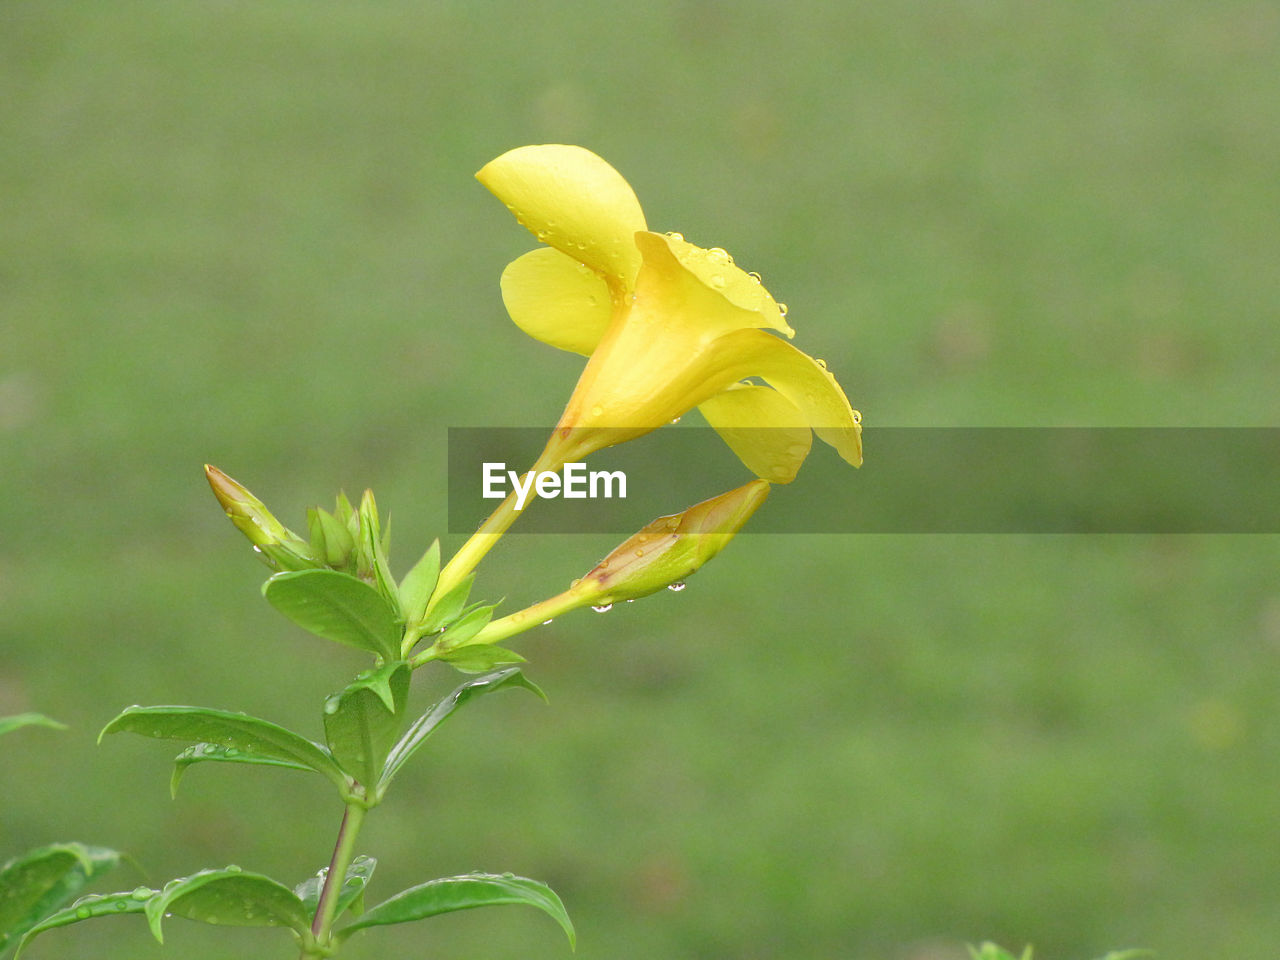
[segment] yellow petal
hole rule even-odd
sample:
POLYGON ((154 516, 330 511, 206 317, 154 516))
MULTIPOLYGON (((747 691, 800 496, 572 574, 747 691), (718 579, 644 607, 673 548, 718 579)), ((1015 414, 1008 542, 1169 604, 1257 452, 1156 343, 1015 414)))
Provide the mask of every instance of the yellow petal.
MULTIPOLYGON (((784 311, 756 276, 745 272, 735 264, 731 256, 721 248, 705 249, 688 242, 679 236, 652 234, 651 236, 663 242, 681 266, 707 287, 737 307, 757 314, 761 319, 754 325, 778 330, 790 338, 794 336, 794 330, 786 323, 784 311)), ((650 256, 657 252, 648 239, 638 237, 637 242, 642 251, 651 250, 650 256)))
POLYGON ((508 265, 502 274, 501 287, 504 303, 513 321, 530 336, 561 349, 589 356, 595 349, 608 326, 612 314, 610 293, 607 283, 599 274, 555 249, 539 248, 520 257, 508 265))
POLYGON ((635 194, 622 176, 604 160, 582 147, 552 144, 528 146, 511 150, 487 164, 476 176, 539 240, 581 262, 605 277, 616 291, 629 291, 641 261, 634 242, 635 232, 647 229, 644 216, 635 194))
POLYGON ((703 338, 718 336, 733 329, 768 327, 792 336, 794 332, 787 324, 778 305, 762 284, 736 266, 726 252, 706 250, 673 236, 647 232, 635 234, 635 242, 643 257, 643 266, 636 282, 636 300, 661 298, 665 309, 678 313, 683 327, 703 338))
POLYGON ((715 370, 708 370, 708 379, 713 382, 729 378, 736 380, 757 375, 798 407, 806 421, 820 438, 835 448, 841 457, 855 467, 862 464, 861 415, 852 409, 844 392, 825 366, 779 338, 758 330, 738 330, 719 339, 715 345, 715 370))
POLYGON ((736 383, 699 405, 698 409, 742 462, 758 476, 775 483, 789 483, 794 479, 812 445, 812 433, 800 410, 782 395, 770 387, 736 383))

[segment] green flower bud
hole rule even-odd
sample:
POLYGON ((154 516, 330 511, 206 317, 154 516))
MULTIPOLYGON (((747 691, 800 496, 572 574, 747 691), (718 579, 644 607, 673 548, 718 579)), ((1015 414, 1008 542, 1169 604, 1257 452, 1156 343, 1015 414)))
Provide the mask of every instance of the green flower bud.
POLYGON ((309 544, 280 523, 261 501, 242 485, 215 467, 205 464, 206 476, 215 496, 232 522, 250 541, 271 566, 277 569, 292 570, 308 569, 324 565, 314 558, 309 544))

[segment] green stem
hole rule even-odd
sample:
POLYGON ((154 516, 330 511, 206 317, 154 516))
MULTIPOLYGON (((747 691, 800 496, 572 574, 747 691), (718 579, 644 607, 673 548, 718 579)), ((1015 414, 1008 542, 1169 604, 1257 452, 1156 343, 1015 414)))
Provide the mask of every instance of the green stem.
POLYGON ((338 899, 354 854, 355 844, 367 809, 362 803, 350 802, 346 806, 332 856, 321 892, 312 926, 312 930, 319 948, 326 951, 323 955, 327 957, 332 926, 336 918, 338 899))

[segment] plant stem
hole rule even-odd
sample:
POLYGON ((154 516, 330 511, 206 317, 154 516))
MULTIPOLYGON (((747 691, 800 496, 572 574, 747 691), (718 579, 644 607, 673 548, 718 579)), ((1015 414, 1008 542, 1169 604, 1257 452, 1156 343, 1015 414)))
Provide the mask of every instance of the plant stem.
MULTIPOLYGON (((361 803, 349 802, 346 806, 331 859, 319 899, 312 927, 317 943, 322 949, 328 947, 333 923, 336 917, 338 898, 345 880, 346 872, 353 858, 356 840, 367 810, 361 803)), ((303 957, 309 956, 305 951, 303 957)))
MULTIPOLYGON (((513 492, 502 502, 443 568, 438 579, 431 601, 428 606, 428 612, 436 601, 466 577, 518 517, 520 512, 515 507, 517 495, 513 492)), ((564 465, 549 454, 549 444, 529 472, 555 471, 564 465)), ((530 501, 535 497, 536 491, 531 487, 529 491, 530 501)))

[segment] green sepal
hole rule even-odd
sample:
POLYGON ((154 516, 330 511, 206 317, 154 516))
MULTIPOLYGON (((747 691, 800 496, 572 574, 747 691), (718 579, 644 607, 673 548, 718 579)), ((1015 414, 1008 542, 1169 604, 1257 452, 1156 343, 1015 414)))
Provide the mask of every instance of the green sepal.
POLYGON ((540 910, 552 917, 564 931, 572 948, 576 943, 576 933, 562 901, 546 884, 508 873, 499 875, 476 873, 433 880, 410 888, 369 909, 360 917, 336 933, 334 938, 341 942, 358 930, 376 926, 410 922, 457 911, 487 906, 510 905, 526 905, 540 910))
POLYGON ((328 746, 335 760, 354 779, 367 787, 375 786, 387 756, 402 728, 407 701, 411 671, 406 662, 395 662, 362 673, 343 690, 325 699, 323 718, 328 746))
POLYGON ((358 520, 352 505, 344 492, 340 491, 336 498, 334 516, 337 521, 347 528, 353 539, 354 547, 354 536, 358 529, 358 520))
POLYGON ((37 848, 11 860, 0 867, 0 951, 13 938, 20 937, 72 898, 91 880, 114 867, 119 862, 119 852, 107 848, 87 846, 79 843, 60 843, 37 848))
POLYGON ((171 796, 176 798, 179 784, 188 768, 196 763, 211 762, 243 764, 269 766, 312 772, 313 768, 301 763, 244 752, 238 748, 211 743, 201 742, 188 747, 174 758, 174 767, 170 784, 171 796))
POLYGON ((432 633, 451 623, 459 617, 466 605, 474 580, 474 574, 470 574, 439 598, 424 619, 421 629, 423 635, 432 633))
POLYGON ((133 891, 83 897, 69 906, 50 915, 27 931, 19 942, 13 960, 18 958, 31 940, 39 934, 48 930, 95 918, 143 913, 146 901, 159 892, 145 887, 140 887, 133 891))
POLYGON ((402 615, 407 625, 412 627, 421 623, 425 616, 427 606, 438 579, 440 568, 440 544, 437 538, 419 560, 406 574, 399 586, 399 597, 402 615))
MULTIPOLYGON (((361 903, 365 888, 377 865, 377 859, 363 855, 357 855, 352 860, 346 871, 343 884, 338 897, 335 919, 349 909, 356 916, 363 912, 361 903)), ((295 887, 294 891, 303 903, 309 917, 314 918, 328 870, 326 866, 316 874, 295 887)))
POLYGON ((129 732, 158 739, 183 740, 196 743, 210 743, 269 760, 283 761, 316 771, 333 781, 345 795, 349 785, 346 775, 325 748, 273 723, 243 713, 188 706, 130 706, 106 725, 99 736, 99 743, 108 733, 129 732))
POLYGON ((41 714, 28 712, 21 714, 0 717, 0 736, 26 726, 42 726, 57 729, 67 729, 66 725, 41 714))
POLYGON ((461 673, 474 674, 484 673, 497 667, 525 662, 526 658, 518 653, 495 645, 485 644, 464 645, 445 652, 434 658, 450 665, 461 673))
POLYGON ((300 627, 321 637, 373 652, 390 661, 398 656, 401 633, 398 605, 392 606, 375 587, 347 573, 324 569, 280 573, 268 579, 263 586, 263 594, 274 607, 300 627))
POLYGON ((545 701, 545 695, 539 687, 526 677, 518 667, 508 667, 466 682, 458 687, 415 721, 390 751, 378 782, 377 793, 381 796, 400 768, 435 730, 458 709, 476 696, 516 687, 522 687, 536 694, 545 701))
POLYGON ((355 542, 347 526, 325 510, 318 508, 314 508, 308 511, 308 523, 312 552, 328 566, 335 569, 353 572, 354 566, 351 561, 355 546, 355 542))
POLYGON ((463 611, 457 619, 445 629, 443 633, 435 642, 435 647, 440 650, 455 649, 465 645, 481 631, 492 619, 493 613, 502 601, 490 604, 475 604, 463 611))
POLYGON ((375 498, 371 490, 366 490, 359 507, 360 539, 357 545, 357 572, 360 577, 372 581, 381 595, 399 616, 400 604, 397 587, 390 570, 387 558, 386 546, 389 541, 389 522, 387 526, 388 536, 384 537, 377 510, 375 498))
POLYGON ((286 926, 304 937, 310 937, 310 919, 302 902, 293 890, 264 875, 244 872, 236 866, 218 870, 203 870, 189 877, 172 880, 158 893, 145 901, 144 910, 151 930, 157 941, 163 943, 163 921, 167 915, 176 915, 201 922, 230 926, 286 926))

